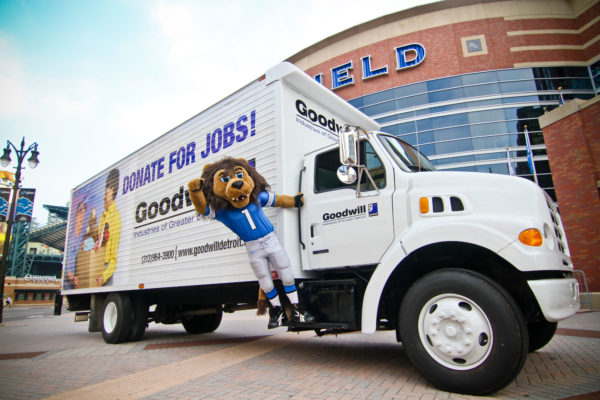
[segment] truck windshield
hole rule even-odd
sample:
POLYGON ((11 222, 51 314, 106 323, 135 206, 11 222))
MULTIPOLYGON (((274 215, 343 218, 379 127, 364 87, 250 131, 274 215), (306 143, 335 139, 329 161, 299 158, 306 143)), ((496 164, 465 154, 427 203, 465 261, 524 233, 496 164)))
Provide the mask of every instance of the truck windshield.
POLYGON ((393 136, 381 134, 379 136, 382 143, 392 157, 401 168, 406 171, 418 172, 419 171, 433 171, 436 169, 429 159, 409 144, 393 136))

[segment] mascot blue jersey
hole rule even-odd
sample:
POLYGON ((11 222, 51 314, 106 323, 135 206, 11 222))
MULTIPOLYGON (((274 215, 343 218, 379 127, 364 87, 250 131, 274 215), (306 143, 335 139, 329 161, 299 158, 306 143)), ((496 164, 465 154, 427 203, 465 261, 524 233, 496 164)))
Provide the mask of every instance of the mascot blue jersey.
POLYGON ((244 208, 238 209, 222 209, 214 210, 207 206, 207 211, 204 215, 210 218, 216 219, 224 224, 239 236, 243 241, 247 242, 259 239, 274 231, 274 227, 270 221, 265 215, 262 209, 264 207, 272 207, 275 202, 275 194, 262 191, 258 197, 258 204, 252 202, 244 208))

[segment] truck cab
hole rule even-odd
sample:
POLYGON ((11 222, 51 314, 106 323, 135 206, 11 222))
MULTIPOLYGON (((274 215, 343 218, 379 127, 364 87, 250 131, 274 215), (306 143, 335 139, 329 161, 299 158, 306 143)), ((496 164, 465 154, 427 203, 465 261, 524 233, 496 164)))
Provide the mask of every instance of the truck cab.
POLYGON ((574 314, 579 308, 577 281, 572 277, 572 267, 559 215, 553 202, 538 186, 525 179, 491 174, 437 171, 430 161, 416 149, 396 137, 380 132, 366 132, 358 127, 347 127, 339 136, 339 143, 306 155, 301 180, 305 201, 300 218, 302 270, 318 272, 322 282, 306 282, 307 301, 321 318, 339 323, 342 305, 357 307, 353 312, 343 311, 346 315, 357 317, 348 323, 368 334, 380 329, 395 329, 414 365, 433 382, 450 390, 464 391, 466 386, 479 388, 469 393, 490 393, 513 379, 521 368, 527 353, 543 347, 554 335, 558 321, 574 314), (331 285, 337 278, 340 286, 331 285))

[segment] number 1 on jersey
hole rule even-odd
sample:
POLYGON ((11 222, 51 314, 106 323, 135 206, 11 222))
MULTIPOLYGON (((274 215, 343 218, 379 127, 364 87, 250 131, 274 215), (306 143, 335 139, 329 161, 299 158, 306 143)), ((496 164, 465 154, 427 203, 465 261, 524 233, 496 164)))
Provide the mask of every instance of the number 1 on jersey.
POLYGON ((241 211, 246 217, 250 226, 252 230, 256 230, 256 226, 247 208, 241 211))

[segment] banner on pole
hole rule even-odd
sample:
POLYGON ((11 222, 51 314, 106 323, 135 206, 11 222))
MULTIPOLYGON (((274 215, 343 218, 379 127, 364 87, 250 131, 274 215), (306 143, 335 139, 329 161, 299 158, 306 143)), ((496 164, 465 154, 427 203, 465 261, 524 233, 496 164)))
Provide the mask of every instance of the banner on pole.
POLYGON ((35 197, 35 189, 23 189, 22 187, 19 191, 16 214, 15 218, 15 222, 31 222, 32 218, 34 197, 35 197))
POLYGON ((0 188, 0 222, 6 222, 8 218, 8 208, 11 191, 11 189, 9 188, 0 188))

